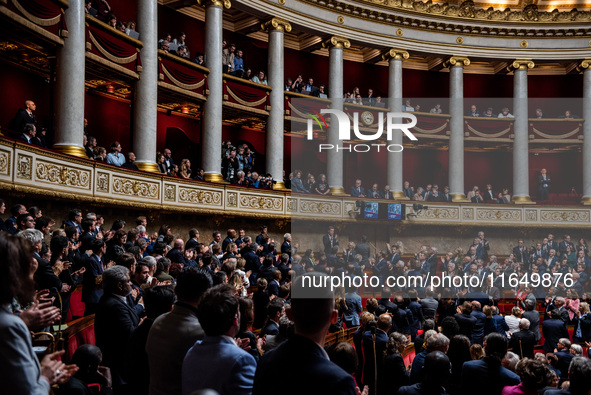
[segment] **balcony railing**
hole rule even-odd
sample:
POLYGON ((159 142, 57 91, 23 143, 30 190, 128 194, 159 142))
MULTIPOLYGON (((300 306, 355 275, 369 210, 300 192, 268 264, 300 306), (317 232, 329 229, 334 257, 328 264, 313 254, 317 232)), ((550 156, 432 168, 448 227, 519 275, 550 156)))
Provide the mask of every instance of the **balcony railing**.
POLYGON ((0 13, 5 15, 29 29, 56 43, 63 43, 61 37, 67 36, 67 29, 64 16, 64 10, 68 8, 68 4, 67 0, 4 0, 0 2, 0 13))

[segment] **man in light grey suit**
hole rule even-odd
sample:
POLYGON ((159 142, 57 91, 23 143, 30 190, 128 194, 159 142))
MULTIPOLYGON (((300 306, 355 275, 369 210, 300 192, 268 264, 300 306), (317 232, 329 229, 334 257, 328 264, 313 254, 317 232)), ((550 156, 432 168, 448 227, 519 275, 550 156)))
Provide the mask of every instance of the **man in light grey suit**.
POLYGON ((197 317, 197 308, 200 300, 205 291, 212 286, 212 279, 210 274, 204 270, 196 267, 186 267, 178 276, 175 291, 178 299, 172 311, 157 318, 150 329, 146 345, 146 351, 148 355, 150 374, 149 395, 178 395, 181 391, 181 370, 184 357, 187 352, 196 342, 204 337, 204 332, 197 317))
POLYGON ((240 317, 239 304, 235 289, 232 285, 222 284, 208 290, 199 305, 197 314, 206 335, 203 341, 198 341, 186 354, 182 368, 182 395, 190 395, 199 390, 208 389, 214 390, 221 395, 250 395, 252 391, 256 365, 256 361, 251 354, 238 347, 234 340, 240 328, 240 317))

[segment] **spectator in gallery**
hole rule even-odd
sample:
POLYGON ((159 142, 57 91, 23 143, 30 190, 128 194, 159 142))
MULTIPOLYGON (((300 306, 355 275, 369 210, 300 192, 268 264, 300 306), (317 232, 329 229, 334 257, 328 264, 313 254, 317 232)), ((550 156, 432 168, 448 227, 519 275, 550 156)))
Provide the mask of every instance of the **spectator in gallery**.
POLYGON ((287 80, 284 87, 284 91, 291 91, 292 89, 291 87, 293 83, 293 80, 291 78, 287 78, 287 80))
POLYGON ((508 108, 506 107, 504 107, 501 112, 500 114, 499 112, 498 118, 514 118, 514 116, 510 113, 508 108))
MULTIPOLYGON (((323 85, 319 85, 318 89, 315 93, 315 96, 323 99, 327 99, 328 97, 328 96, 325 90, 325 86, 323 85)), ((377 102, 376 103, 377 105, 377 102)))
POLYGON ((168 173, 168 175, 174 177, 178 177, 179 175, 179 166, 175 164, 173 164, 173 165, 170 169, 168 173))
POLYGON ((19 109, 14 119, 10 123, 9 128, 16 132, 23 132, 25 124, 30 124, 37 125, 37 120, 34 114, 36 107, 35 103, 31 100, 25 100, 25 109, 19 109))
POLYGON ((237 77, 242 78, 244 73, 244 64, 243 51, 241 50, 237 50, 234 57, 234 63, 233 70, 232 74, 237 77))
POLYGON ((167 172, 167 167, 165 163, 165 157, 163 153, 158 152, 156 156, 157 157, 156 162, 158 166, 160 173, 166 174, 167 172))
POLYGON ((292 192, 304 193, 308 193, 305 187, 301 178, 302 177, 302 173, 300 170, 296 170, 293 172, 294 176, 292 180, 291 181, 292 192))
POLYGON ((117 29, 117 18, 114 14, 110 14, 107 20, 108 20, 108 25, 114 29, 117 29))
POLYGON ((491 118, 494 117, 493 109, 490 107, 484 112, 483 117, 491 118))
POLYGON ((541 108, 537 108, 536 111, 535 118, 538 119, 542 119, 544 117, 543 112, 541 108))
POLYGON ((165 157, 165 162, 168 171, 170 171, 172 167, 174 164, 174 162, 172 158, 172 154, 170 149, 166 148, 165 148, 163 152, 163 153, 165 157))
POLYGON ((136 22, 134 21, 129 21, 126 26, 125 32, 129 35, 129 32, 132 31, 136 31, 136 22))
POLYGON ((301 74, 298 74, 296 80, 294 81, 293 82, 291 86, 291 91, 299 93, 301 93, 302 90, 304 86, 303 79, 301 74))
POLYGON ((544 201, 549 199, 549 190, 551 182, 551 177, 547 174, 547 170, 545 168, 541 169, 540 174, 538 177, 538 194, 539 200, 544 201))
POLYGON ((355 184, 352 188, 351 186, 351 193, 350 193, 352 197, 365 197, 365 190, 361 185, 362 183, 361 179, 357 179, 355 182, 355 184))
POLYGON ((166 33, 163 38, 159 40, 158 45, 159 45, 159 49, 163 49, 162 46, 163 43, 166 42, 167 42, 169 45, 172 40, 172 37, 170 33, 166 33))
POLYGON ((127 161, 120 167, 128 168, 134 170, 139 170, 137 166, 136 164, 135 166, 136 155, 132 152, 128 152, 127 157, 127 161))
POLYGON ((188 58, 188 54, 189 54, 188 50, 186 46, 179 46, 176 52, 176 55, 182 58, 188 58))
POLYGON ((415 108, 412 106, 411 101, 410 99, 406 99, 405 103, 402 106, 402 111, 408 111, 412 112, 415 111, 415 108))
POLYGON ((105 148, 103 147, 96 147, 94 150, 94 160, 97 161, 102 162, 106 162, 107 153, 105 148))
POLYGON ((224 72, 230 73, 234 71, 234 62, 236 47, 236 45, 232 43, 227 48, 223 49, 222 58, 222 62, 224 70, 224 72))
POLYGON ((382 97, 381 96, 377 96, 376 98, 376 102, 375 102, 374 106, 377 107, 385 108, 386 104, 386 103, 382 101, 382 97))
POLYGON ((162 41, 160 44, 160 48, 163 52, 168 53, 169 53, 170 43, 169 41, 162 41))
POLYGON ((480 115, 479 111, 478 110, 476 105, 474 104, 472 104, 470 108, 470 109, 466 115, 468 116, 475 117, 479 117, 480 115))
POLYGON ((403 185, 403 192, 405 197, 410 199, 412 198, 414 194, 414 190, 413 189, 410 185, 409 181, 405 181, 403 185))
POLYGON ((368 89, 368 93, 367 96, 364 101, 364 104, 368 106, 373 106, 375 105, 375 101, 376 99, 374 95, 373 89, 368 89))
POLYGON ((204 65, 204 54, 200 53, 197 53, 195 58, 195 62, 200 65, 204 65))
POLYGON ((185 39, 186 41, 186 35, 184 32, 180 32, 178 36, 178 37, 173 39, 172 42, 180 47, 181 46, 185 46, 187 45, 185 39))
POLYGON ((442 112, 441 106, 438 102, 434 107, 430 109, 430 113, 437 114, 441 114, 442 112))
POLYGON ((375 198, 373 199, 378 199, 382 198, 381 193, 378 188, 378 184, 374 183, 372 186, 372 187, 368 192, 368 197, 375 198))
POLYGON ((192 172, 190 160, 185 158, 181 162, 179 173, 179 177, 186 179, 191 179, 192 172))
POLYGON ((117 141, 116 141, 111 144, 111 151, 106 157, 106 162, 113 165, 121 167, 125 162, 125 157, 121 152, 122 149, 121 144, 117 141))
POLYGON ((483 198, 485 202, 487 202, 492 201, 496 199, 496 197, 492 189, 491 183, 486 185, 486 190, 484 191, 483 198))
POLYGON ((125 33, 125 29, 126 29, 124 22, 120 21, 118 21, 116 25, 116 30, 121 31, 119 32, 125 33))
POLYGON ((571 111, 570 110, 566 110, 564 114, 565 115, 560 116, 559 118, 567 119, 571 119, 578 118, 578 116, 573 115, 571 111))
POLYGON ((480 196, 480 191, 476 191, 474 197, 471 198, 471 202, 474 203, 483 203, 483 200, 481 194, 480 196))
POLYGON ((424 190, 422 187, 418 187, 416 192, 413 196, 411 200, 420 201, 424 201, 424 199, 423 194, 424 190))
POLYGON ((317 89, 314 85, 314 81, 313 78, 309 78, 308 82, 304 84, 303 91, 305 91, 309 92, 310 95, 315 96, 315 93, 317 89))
POLYGON ((94 149, 96 148, 97 144, 97 140, 95 137, 89 136, 91 137, 87 137, 87 141, 85 145, 85 147, 86 153, 89 159, 94 159, 94 149))
POLYGON ((269 84, 267 82, 267 80, 264 71, 259 71, 258 75, 253 77, 252 80, 253 82, 265 85, 269 84))
POLYGON ((25 125, 23 129, 23 133, 19 136, 19 140, 31 144, 33 144, 35 139, 36 133, 36 128, 34 124, 29 123, 25 125))
POLYGON ((313 187, 314 191, 318 194, 323 195, 327 195, 330 193, 330 189, 328 185, 327 178, 325 174, 321 174, 320 173, 318 182, 315 183, 313 187))
POLYGON ((383 199, 392 200, 393 198, 393 194, 390 190, 390 186, 389 185, 385 185, 382 193, 382 197, 383 199))

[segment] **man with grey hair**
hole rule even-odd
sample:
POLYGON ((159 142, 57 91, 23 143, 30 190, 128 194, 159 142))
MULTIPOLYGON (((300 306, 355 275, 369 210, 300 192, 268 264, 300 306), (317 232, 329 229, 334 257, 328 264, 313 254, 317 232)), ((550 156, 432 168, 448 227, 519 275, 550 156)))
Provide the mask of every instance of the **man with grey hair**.
POLYGON ((281 246, 281 253, 283 254, 287 254, 291 258, 292 251, 291 246, 291 240, 292 238, 290 233, 285 233, 283 237, 284 237, 284 241, 281 246))
POLYGON ((591 380, 588 379, 591 377, 591 360, 583 357, 574 357, 572 360, 568 369, 568 374, 570 385, 567 390, 559 390, 547 391, 546 394, 559 395, 590 394, 591 389, 591 380))
POLYGON ((534 346, 538 343, 535 339, 535 334, 530 329, 530 320, 523 318, 519 322, 519 331, 514 333, 511 338, 509 342, 509 347, 521 358, 534 358, 534 346))
POLYGON ((535 337, 535 341, 538 342, 541 336, 540 334, 539 321, 539 311, 535 310, 536 302, 531 299, 525 299, 524 303, 525 307, 525 311, 522 313, 522 317, 526 319, 530 322, 530 330, 534 333, 535 337))
POLYGON ((449 348, 449 339, 444 335, 433 330, 430 330, 425 333, 425 350, 422 352, 416 355, 413 361, 410 376, 410 382, 413 384, 421 382, 425 374, 423 367, 425 363, 425 360, 428 354, 434 351, 440 351, 446 354, 449 348))
POLYGON ((557 366, 556 366, 561 372, 560 383, 568 379, 568 372, 569 366, 574 356, 570 353, 571 343, 568 338, 560 338, 554 351, 554 353, 558 359, 557 366))
POLYGON ((97 306, 95 317, 95 329, 96 343, 103 353, 103 364, 111 369, 112 376, 115 393, 126 393, 126 381, 125 374, 127 357, 126 348, 132 333, 139 326, 139 319, 132 306, 130 306, 127 297, 131 292, 132 288, 128 269, 123 266, 116 265, 105 270, 102 275, 104 293, 97 306))
POLYGON ((502 361, 502 366, 507 369, 513 372, 515 372, 515 368, 520 359, 519 355, 513 352, 509 351, 508 351, 502 361))
MULTIPOLYGON (((578 344, 572 344, 570 348, 570 351, 575 357, 580 356, 582 357, 583 355, 583 348, 578 344)), ((572 364, 572 361, 571 362, 572 364)))

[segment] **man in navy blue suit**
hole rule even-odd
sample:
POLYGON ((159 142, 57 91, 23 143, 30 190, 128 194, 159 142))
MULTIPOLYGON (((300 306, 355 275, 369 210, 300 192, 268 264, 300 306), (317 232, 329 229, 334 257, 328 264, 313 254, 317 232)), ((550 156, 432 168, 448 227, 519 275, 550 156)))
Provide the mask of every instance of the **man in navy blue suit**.
POLYGON ((203 341, 197 341, 193 347, 187 352, 182 365, 182 395, 189 395, 199 390, 211 389, 222 395, 246 395, 251 394, 256 366, 256 361, 251 354, 236 345, 233 338, 237 335, 240 329, 240 315, 238 299, 235 295, 235 289, 231 285, 223 284, 207 290, 197 308, 197 316, 205 334, 203 341))
POLYGON ((90 243, 90 249, 92 249, 92 254, 89 259, 85 260, 85 265, 86 271, 83 278, 82 300, 85 304, 85 309, 84 316, 94 314, 99 301, 103 294, 103 290, 101 284, 97 285, 96 280, 98 276, 103 274, 103 263, 102 258, 106 251, 106 245, 102 239, 93 239, 90 243))
POLYGON ((507 352, 507 339, 499 333, 493 332, 486 336, 484 340, 484 345, 486 356, 479 360, 468 361, 463 364, 461 377, 460 390, 460 394, 472 394, 476 391, 481 395, 487 395, 500 394, 502 390, 505 386, 511 386, 520 384, 520 377, 502 366, 501 363, 507 352), (492 376, 496 379, 491 380, 492 376))
POLYGON ((545 352, 553 352, 561 338, 568 338, 568 331, 565 322, 561 319, 561 315, 558 309, 550 310, 550 318, 543 321, 542 325, 542 329, 543 335, 545 339, 543 348, 545 352))
POLYGON ((103 364, 111 369, 112 376, 115 393, 125 393, 127 382, 125 378, 126 364, 126 348, 133 331, 139 326, 139 318, 134 309, 129 303, 127 296, 132 292, 129 270, 123 266, 117 265, 105 270, 102 276, 104 293, 97 306, 95 318, 95 328, 96 344, 103 353, 103 364))
POLYGON ((561 371, 560 382, 562 382, 568 379, 568 372, 569 366, 574 356, 570 351, 571 343, 568 338, 561 338, 558 342, 554 353, 558 359, 557 368, 561 371))
POLYGON ((312 272, 298 277, 293 281, 292 290, 291 309, 287 310, 287 315, 294 323, 294 335, 274 349, 264 354, 258 364, 254 380, 253 395, 275 395, 279 392, 283 395, 299 395, 307 393, 352 395, 356 394, 355 383, 352 376, 334 363, 330 361, 323 348, 327 332, 331 322, 336 322, 338 314, 334 307, 334 294, 329 287, 304 287, 306 281, 314 279, 321 280, 327 275, 316 272, 312 272), (289 376, 298 379, 286 381, 285 373, 289 371, 289 376))
POLYGON ((362 340, 362 347, 364 356, 363 371, 362 377, 364 385, 368 386, 372 394, 383 392, 379 385, 384 382, 383 377, 383 359, 384 353, 388 339, 388 333, 392 325, 392 318, 389 314, 385 313, 379 316, 376 327, 364 332, 362 340), (377 384, 377 393, 376 390, 376 382, 377 384))

